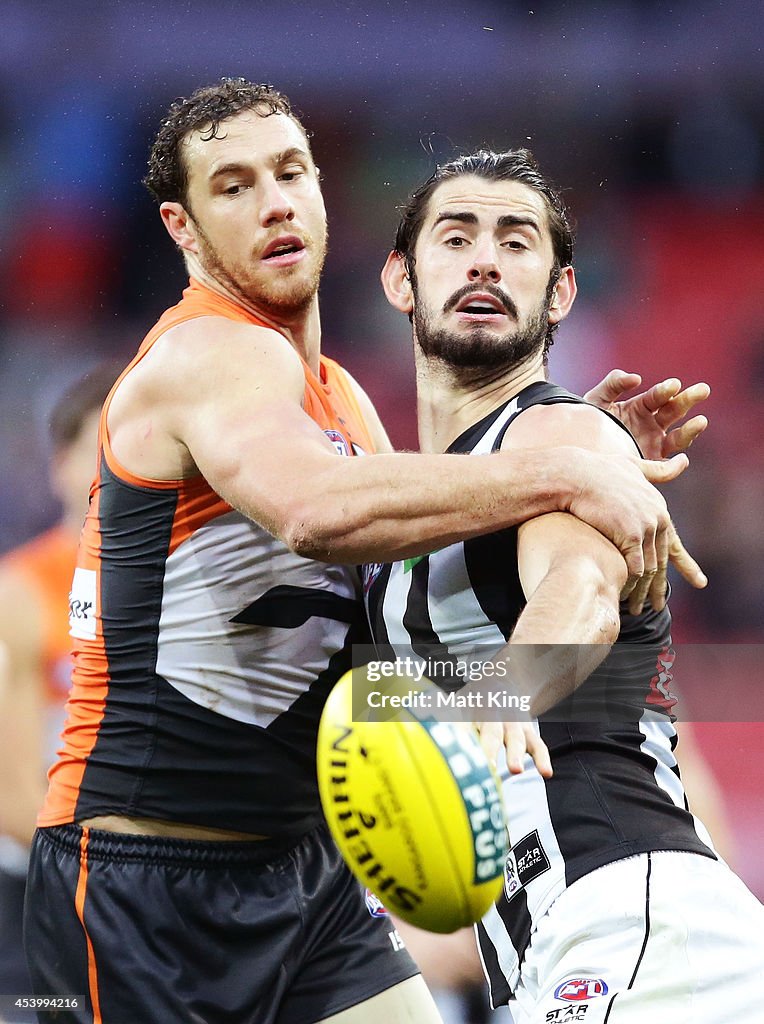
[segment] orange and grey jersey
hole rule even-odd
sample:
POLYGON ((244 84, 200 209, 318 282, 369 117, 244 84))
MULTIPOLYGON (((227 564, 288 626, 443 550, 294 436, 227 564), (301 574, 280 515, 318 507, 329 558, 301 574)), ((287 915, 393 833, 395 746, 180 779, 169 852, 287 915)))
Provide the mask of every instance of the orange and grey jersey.
MULTIPOLYGON (((317 721, 329 689, 350 664, 350 645, 364 637, 356 569, 322 564, 295 556, 282 542, 226 504, 201 477, 161 482, 137 477, 120 465, 110 447, 106 425, 107 399, 102 416, 99 465, 78 555, 70 602, 75 665, 63 751, 51 771, 48 797, 38 823, 43 827, 109 814, 154 818, 275 836, 303 833, 320 818, 314 763, 317 721)), ((304 408, 342 453, 350 457, 373 448, 349 380, 337 364, 323 357, 318 379, 305 365, 304 408)), ((193 281, 180 302, 161 318, 124 374, 129 372, 163 333, 182 321, 210 315, 259 324, 247 311, 193 281)))

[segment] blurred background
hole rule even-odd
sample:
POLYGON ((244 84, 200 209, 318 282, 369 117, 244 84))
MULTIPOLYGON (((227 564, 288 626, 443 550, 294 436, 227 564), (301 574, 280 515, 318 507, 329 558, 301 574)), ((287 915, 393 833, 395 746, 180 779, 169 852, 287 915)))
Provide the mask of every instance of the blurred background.
MULTIPOLYGON (((387 307, 377 279, 396 226, 396 207, 437 162, 482 144, 497 148, 528 145, 565 192, 579 224, 578 300, 551 353, 551 376, 574 390, 585 390, 614 365, 639 371, 647 384, 669 375, 711 383, 709 434, 692 450, 692 468, 668 493, 683 539, 711 577, 707 592, 675 585, 676 639, 729 645, 761 643, 764 614, 764 445, 764 331, 760 310, 764 270, 764 7, 756 0, 577 0, 534 4, 534 0, 404 0, 359 4, 330 0, 120 2, 4 0, 0 38, 0 457, 0 553, 52 524, 59 513, 47 484, 45 417, 64 385, 103 357, 129 357, 158 315, 176 301, 184 282, 183 268, 140 181, 152 136, 169 101, 225 74, 271 82, 289 95, 310 131, 324 179, 330 226, 330 254, 321 294, 326 353, 341 359, 369 390, 398 446, 417 446, 408 322, 387 307)), ((697 735, 717 774, 735 830, 740 869, 762 896, 764 875, 759 855, 764 819, 762 725, 703 724, 697 735)))

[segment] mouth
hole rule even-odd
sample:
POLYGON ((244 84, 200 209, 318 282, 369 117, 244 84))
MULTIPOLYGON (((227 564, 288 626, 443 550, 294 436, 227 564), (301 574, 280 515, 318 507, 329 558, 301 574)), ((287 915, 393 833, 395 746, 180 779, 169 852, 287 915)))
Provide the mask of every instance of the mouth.
POLYGON ((464 297, 454 308, 459 320, 467 322, 487 322, 496 321, 509 315, 509 311, 503 301, 497 297, 486 292, 474 292, 464 297))
POLYGON ((305 246, 302 240, 296 236, 283 236, 272 241, 263 252, 261 260, 272 265, 285 266, 292 265, 302 259, 305 252, 305 246))

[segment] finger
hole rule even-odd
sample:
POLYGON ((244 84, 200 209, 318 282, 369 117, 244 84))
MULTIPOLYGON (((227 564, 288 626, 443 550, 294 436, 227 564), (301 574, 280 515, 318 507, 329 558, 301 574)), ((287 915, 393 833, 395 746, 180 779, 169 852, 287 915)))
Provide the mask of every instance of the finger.
POLYGON ((672 524, 670 536, 669 557, 671 562, 684 579, 697 589, 703 589, 709 581, 698 564, 686 550, 672 524))
POLYGON ((677 378, 669 378, 660 382, 649 389, 641 396, 645 409, 651 413, 656 413, 676 399, 681 389, 681 381, 677 378))
POLYGON ((509 771, 513 774, 520 774, 524 768, 524 759, 526 752, 526 739, 522 727, 517 723, 504 723, 503 732, 504 744, 506 748, 506 758, 509 771))
POLYGON ((503 741, 503 732, 501 723, 489 722, 477 723, 480 738, 480 742, 487 759, 492 766, 496 767, 498 753, 503 741))
POLYGON ((669 528, 658 530, 656 537, 657 571, 650 585, 648 593, 648 599, 652 608, 657 611, 661 611, 665 607, 668 587, 667 574, 669 555, 670 540, 673 535, 673 523, 669 528))
POLYGON ((543 778, 551 778, 553 774, 551 759, 547 745, 536 733, 530 726, 526 726, 526 739, 527 751, 532 757, 536 767, 543 778))
POLYGON ((656 410, 656 422, 664 429, 683 419, 695 406, 709 397, 711 392, 710 387, 705 383, 701 382, 688 387, 672 398, 656 410))
POLYGON ((637 615, 641 613, 644 603, 657 571, 656 530, 647 529, 643 541, 644 574, 637 582, 629 597, 629 610, 631 615, 637 615))
POLYGON ((647 479, 654 484, 665 483, 677 478, 689 466, 689 460, 684 453, 679 453, 663 461, 653 460, 640 460, 640 468, 647 479))
POLYGON ((612 369, 609 374, 584 396, 585 400, 595 405, 606 406, 619 399, 622 395, 631 391, 641 383, 641 378, 639 374, 627 372, 619 369, 612 369))
POLYGON ((663 444, 663 454, 667 458, 689 448, 696 439, 704 432, 708 425, 706 416, 700 415, 693 418, 683 425, 672 430, 667 434, 663 444))

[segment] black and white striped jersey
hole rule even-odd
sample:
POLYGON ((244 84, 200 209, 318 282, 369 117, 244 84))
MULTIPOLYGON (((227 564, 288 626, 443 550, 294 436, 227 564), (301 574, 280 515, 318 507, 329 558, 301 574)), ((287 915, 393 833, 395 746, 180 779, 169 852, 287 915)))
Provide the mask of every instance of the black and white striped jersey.
MULTIPOLYGON (((510 999, 535 922, 565 887, 597 868, 617 859, 652 850, 684 850, 715 857, 706 829, 689 813, 673 750, 676 743, 670 686, 674 656, 671 645, 669 612, 649 609, 634 617, 622 606, 620 640, 609 656, 574 694, 538 719, 539 730, 551 753, 554 775, 545 781, 527 757, 524 773, 511 777, 504 768, 503 782, 511 849, 506 865, 504 894, 478 926, 478 935, 494 1007, 510 999)), ((366 576, 367 604, 370 622, 380 656, 444 661, 475 657, 475 651, 496 652, 509 637, 525 603, 517 566, 517 528, 461 542, 419 558, 370 569, 366 576)), ((482 456, 497 451, 512 420, 530 405, 583 401, 551 383, 535 382, 462 434, 448 451, 482 456)))

